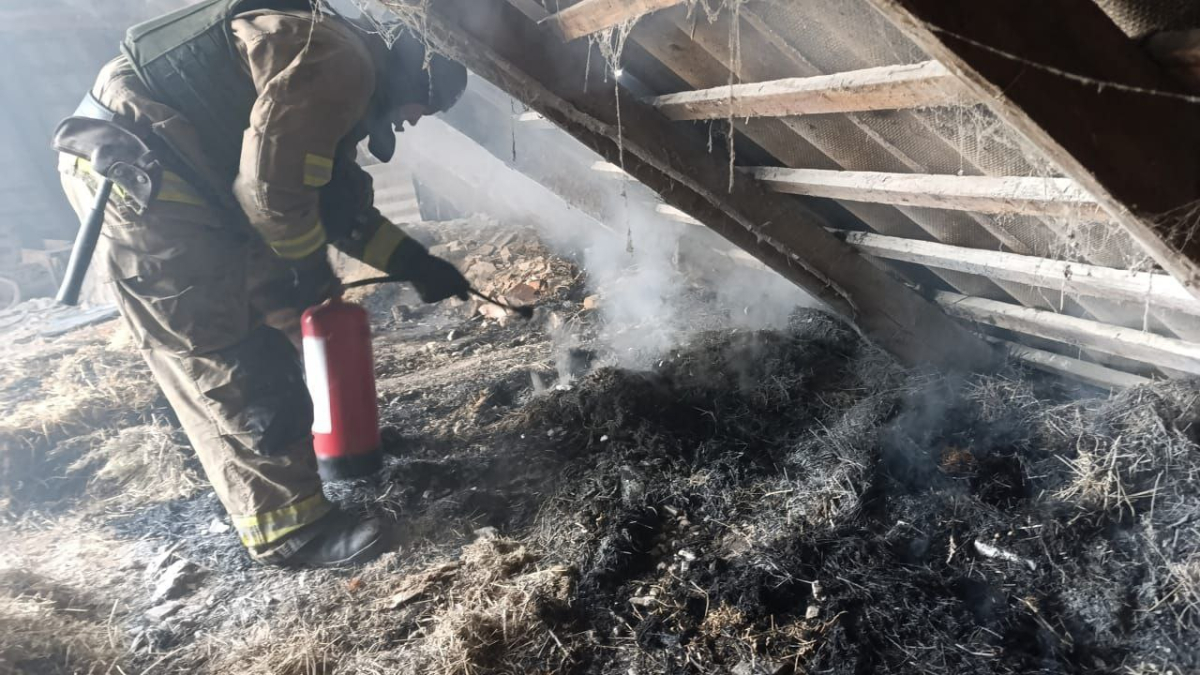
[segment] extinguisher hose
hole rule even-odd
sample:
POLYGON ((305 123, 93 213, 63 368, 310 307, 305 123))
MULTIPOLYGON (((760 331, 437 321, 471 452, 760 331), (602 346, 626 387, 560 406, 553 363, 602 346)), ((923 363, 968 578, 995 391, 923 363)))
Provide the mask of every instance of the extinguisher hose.
MULTIPOLYGON (((512 312, 526 320, 532 319, 534 312, 534 306, 515 306, 487 295, 472 287, 468 287, 469 293, 484 301, 512 312)), ((407 280, 391 276, 379 276, 353 281, 342 284, 343 290, 384 283, 393 283, 407 280)))

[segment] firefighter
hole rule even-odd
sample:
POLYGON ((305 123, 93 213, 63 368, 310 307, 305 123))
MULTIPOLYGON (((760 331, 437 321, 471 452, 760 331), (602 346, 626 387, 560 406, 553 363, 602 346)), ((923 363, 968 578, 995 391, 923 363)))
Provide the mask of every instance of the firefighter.
MULTIPOLYGON (((339 286, 327 257, 327 243, 388 274, 410 281, 425 303, 466 296, 469 284, 453 265, 431 254, 373 208, 370 176, 356 164, 356 145, 366 138, 371 153, 386 162, 394 151, 396 132, 454 104, 467 85, 462 65, 425 51, 419 39, 406 35, 392 45, 342 18, 313 9, 307 0, 207 0, 129 29, 119 57, 107 64, 75 116, 105 120, 116 134, 133 134, 154 152, 154 197, 141 204, 118 180, 105 211, 104 250, 96 262, 107 274, 123 317, 182 425, 251 558, 264 563, 291 566, 332 566, 368 561, 384 548, 383 525, 375 518, 356 518, 332 505, 323 495, 311 441, 312 408, 294 343, 301 311, 336 294, 339 286)), ((64 152, 59 160, 67 196, 80 214, 90 207, 100 179, 89 160, 64 152)))

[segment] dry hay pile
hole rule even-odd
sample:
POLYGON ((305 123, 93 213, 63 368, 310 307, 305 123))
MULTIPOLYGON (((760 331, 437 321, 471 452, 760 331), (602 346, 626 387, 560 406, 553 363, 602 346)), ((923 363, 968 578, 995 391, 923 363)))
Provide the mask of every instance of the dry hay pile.
MULTIPOLYGON (((570 261, 552 254, 531 228, 512 231, 484 218, 476 217, 463 220, 437 223, 437 237, 444 242, 430 247, 431 253, 447 259, 461 269, 474 286, 487 295, 517 306, 538 304, 578 295, 581 273, 570 261)), ((471 313, 478 313, 489 319, 507 320, 508 315, 500 308, 473 298, 470 302, 471 313)))
MULTIPOLYGON (((484 294, 514 306, 553 305, 569 300, 581 300, 583 273, 572 261, 552 254, 532 228, 498 224, 487 216, 475 216, 456 220, 414 224, 408 227, 409 233, 428 245, 431 253, 449 261, 462 271, 475 288, 484 294)), ((437 307, 423 305, 406 285, 390 284, 350 290, 347 298, 366 306, 379 320, 395 319, 399 328, 407 321, 426 318, 448 308, 485 319, 506 322, 513 317, 501 308, 473 297, 466 301, 451 299, 437 307)), ((375 277, 379 273, 345 256, 337 256, 338 274, 346 281, 375 277)))
MULTIPOLYGON (((823 313, 798 312, 785 331, 704 333, 644 372, 606 368, 544 395, 521 390, 465 435, 426 439, 394 458, 375 484, 333 487, 331 494, 355 507, 396 517, 409 536, 401 549, 358 571, 291 573, 227 564, 214 552, 237 547, 228 536, 194 537, 213 517, 211 498, 149 490, 147 472, 190 469, 155 459, 174 453, 152 425, 103 438, 141 448, 135 468, 108 467, 80 452, 67 463, 90 477, 88 493, 141 486, 140 501, 165 500, 116 530, 183 545, 180 552, 215 569, 176 612, 148 629, 136 655, 127 653, 129 622, 143 622, 144 600, 115 636, 102 620, 79 625, 80 645, 49 641, 35 658, 60 659, 70 647, 74 671, 107 670, 116 649, 131 670, 285 675, 408 672, 480 675, 491 673, 857 673, 1060 672, 1185 673, 1200 670, 1200 652, 1188 641, 1200 628, 1200 450, 1196 443, 1200 396, 1193 382, 1144 386, 1111 398, 1065 399, 1055 385, 1014 374, 959 379, 906 371, 823 313)), ((4 629, 23 636, 19 614, 56 601, 54 591, 21 579, 5 588, 4 629)))
POLYGON ((118 662, 122 650, 111 626, 94 619, 98 608, 81 601, 77 594, 56 587, 25 572, 0 569, 0 644, 0 673, 43 673, 47 674, 80 672, 71 664, 90 664, 94 672, 103 672, 107 666, 118 662))
MULTIPOLYGON (((291 589, 286 608, 268 608, 249 625, 232 632, 210 631, 170 664, 172 668, 190 672, 243 673, 258 675, 300 675, 344 673, 441 673, 457 675, 560 672, 558 667, 571 661, 552 628, 570 609, 574 581, 566 568, 546 565, 540 556, 518 542, 484 529, 452 557, 440 555, 420 564, 394 553, 347 578, 336 573, 311 572, 300 586, 291 589)), ((276 590, 283 587, 283 576, 275 574, 276 590)))
POLYGON ((359 508, 383 509, 419 530, 419 541, 352 575, 309 574, 298 584, 236 589, 238 596, 287 592, 283 603, 265 607, 235 638, 213 626, 169 664, 198 672, 313 673, 412 672, 469 675, 492 673, 959 673, 1075 672, 1184 673, 1200 669, 1200 652, 1188 643, 1197 630, 1198 494, 1197 389, 1187 382, 1140 387, 1113 398, 1064 402, 1054 385, 1009 376, 957 379, 906 371, 824 314, 802 311, 785 332, 705 333, 646 372, 607 368, 507 413, 474 440, 486 444, 450 458, 402 461, 382 480, 383 495, 360 496, 359 508), (501 528, 470 533, 480 518, 501 528))
POLYGON ((124 631, 113 616, 124 599, 99 596, 99 588, 126 564, 115 542, 87 519, 113 512, 194 495, 201 485, 199 475, 167 415, 156 387, 139 354, 128 345, 123 333, 111 326, 80 330, 61 340, 15 345, 0 363, 0 406, 7 411, 0 428, 0 539, 12 538, 0 563, 0 672, 51 673, 106 672, 127 658, 124 631))
POLYGON ((0 511, 19 516, 30 504, 53 502, 82 496, 89 481, 116 484, 170 498, 188 492, 195 481, 185 466, 168 420, 168 412, 157 387, 137 351, 129 346, 126 334, 109 326, 81 331, 63 340, 18 346, 0 362, 0 406, 8 412, 0 423, 0 511))
POLYGON ((579 673, 973 672, 1196 672, 1200 653, 1190 642, 1199 627, 1200 451, 1196 443, 1200 395, 1193 381, 1137 388, 1111 399, 1088 399, 1062 404, 1061 392, 1020 379, 1019 374, 958 380, 903 371, 824 315, 808 312, 796 315, 787 333, 709 334, 646 373, 604 369, 567 391, 537 401, 508 423, 558 457, 572 457, 530 534, 536 548, 578 575, 571 612, 556 629, 579 673))

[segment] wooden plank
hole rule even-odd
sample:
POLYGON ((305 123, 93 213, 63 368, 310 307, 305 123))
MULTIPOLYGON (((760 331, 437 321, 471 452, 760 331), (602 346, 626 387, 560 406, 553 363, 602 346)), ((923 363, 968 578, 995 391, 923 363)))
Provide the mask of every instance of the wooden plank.
POLYGON ((866 336, 907 363, 924 363, 957 370, 994 367, 996 350, 931 303, 824 230, 830 224, 798 201, 763 190, 758 182, 729 170, 728 157, 707 150, 707 139, 699 130, 677 125, 618 87, 586 86, 585 82, 603 82, 605 63, 590 57, 587 43, 562 43, 547 26, 534 24, 503 0, 396 0, 408 6, 424 8, 420 26, 436 47, 519 99, 659 194, 666 203, 681 209, 801 287, 836 312, 854 321, 866 336))
POLYGON ((997 340, 996 343, 1003 345, 1011 356, 1024 362, 1030 366, 1049 373, 1071 379, 1099 388, 1114 391, 1152 382, 1147 378, 1089 362, 1007 341, 997 340))
POLYGON ((869 233, 844 231, 837 234, 860 251, 883 258, 972 274, 1074 294, 1133 303, 1140 306, 1175 310, 1200 316, 1200 301, 1189 294, 1175 279, 1165 274, 1130 271, 1088 264, 1063 261, 997 251, 991 251, 869 233))
POLYGON ((948 292, 937 292, 935 298, 951 315, 974 322, 1074 345, 1158 366, 1200 375, 1200 345, 1137 330, 1025 307, 948 292))
MULTIPOLYGON (((849 115, 898 156, 912 160, 919 168, 905 168, 902 172, 1005 176, 1045 175, 1045 170, 1030 163, 1042 161, 1036 152, 1025 158, 1011 152, 1015 134, 1006 129, 994 127, 973 115, 969 133, 984 133, 994 140, 963 154, 960 126, 957 132, 933 123, 933 116, 909 109, 882 115, 849 115)), ((811 4, 805 12, 807 31, 823 35, 820 41, 804 40, 802 34, 780 24, 781 7, 755 6, 742 13, 744 20, 803 74, 880 65, 872 42, 862 40, 860 26, 879 17, 869 5, 843 11, 828 4, 811 4)), ((932 214, 944 222, 932 237, 945 243, 997 250, 968 233, 972 229, 963 217, 973 220, 1006 245, 1011 252, 1053 258, 1055 249, 1075 249, 1077 229, 1060 219, 1015 218, 983 214, 945 212, 932 214)), ((1092 297, 1058 298, 1058 311, 1078 315, 1075 309, 1086 311, 1092 318, 1105 323, 1142 327, 1143 322, 1166 327, 1181 339, 1200 342, 1200 321, 1152 309, 1147 315, 1140 307, 1123 307, 1092 297)), ((1079 253, 1089 257, 1081 262, 1126 268, 1129 260, 1147 257, 1123 228, 1106 226, 1101 247, 1085 246, 1079 253)), ((1044 294, 1037 289, 996 281, 1023 304, 1039 307, 1044 294)), ((908 41, 891 26, 873 24, 880 41, 897 46, 901 53, 908 53, 908 41)), ((741 64, 751 59, 749 32, 742 30, 741 64)), ((908 209, 916 221, 929 216, 931 211, 908 209)), ((883 165, 841 168, 893 171, 883 165)), ((983 294, 957 289, 967 295, 983 294)), ((794 164, 803 168, 828 168, 794 164)))
POLYGON ((811 77, 792 78, 703 89, 654 97, 648 101, 670 119, 685 120, 760 117, 773 117, 901 109, 965 104, 968 100, 956 77, 934 60, 917 64, 879 67, 811 77))
POLYGON ((598 160, 591 165, 590 169, 603 175, 607 178, 619 180, 633 180, 632 176, 615 164, 602 160, 598 160))
POLYGON ((676 208, 666 204, 660 204, 655 207, 656 212, 671 220, 687 224, 701 226, 701 222, 676 208))
POLYGON ((1060 217, 1088 221, 1108 221, 1108 216, 1073 180, 1061 178, 961 176, 753 167, 750 172, 773 189, 788 193, 850 201, 945 209, 994 214, 1019 214, 1060 217))
POLYGON ((1200 106, 1105 15, 1093 0, 1005 0, 1001 2, 930 0, 869 0, 873 5, 932 57, 957 74, 1004 121, 1097 200, 1158 264, 1200 298, 1200 237, 1194 236, 1194 206, 1200 199, 1200 106))
POLYGON ((533 111, 527 111, 517 116, 517 121, 522 124, 527 125, 529 129, 548 130, 556 128, 551 122, 541 115, 533 111))
POLYGON ((686 0, 584 0, 553 15, 552 17, 564 40, 571 40, 614 27, 629 21, 633 21, 643 15, 662 9, 681 4, 686 0))
MULTIPOLYGON (((871 165, 886 153, 850 153, 845 150, 872 145, 872 139, 853 124, 841 123, 856 116, 827 115, 809 119, 761 118, 750 120, 733 119, 739 138, 750 139, 786 166, 831 169, 838 168, 903 171, 908 163, 871 165)), ((703 20, 691 27, 679 11, 667 11, 645 18, 629 37, 630 45, 645 48, 646 55, 663 63, 694 88, 706 88, 729 83, 729 17, 723 16, 712 26, 703 20)), ((842 209, 878 230, 895 236, 920 237, 923 231, 935 237, 943 236, 949 224, 955 236, 972 237, 968 214, 947 214, 959 218, 950 218, 921 209, 899 209, 884 205, 813 200, 806 206, 834 211, 842 209)), ((820 74, 817 69, 782 58, 754 30, 743 31, 737 77, 751 81, 764 81, 799 74, 807 76, 820 74)), ((992 281, 975 276, 933 271, 908 265, 902 272, 910 281, 939 288, 944 281, 950 288, 967 294, 998 298, 1006 292, 992 281)), ((748 5, 742 15, 750 14, 748 5)))
MULTIPOLYGON (((658 58, 687 79, 697 89, 728 83, 731 67, 742 81, 763 81, 877 66, 878 52, 862 39, 861 26, 870 25, 888 34, 889 45, 905 43, 889 26, 880 26, 870 6, 851 12, 855 20, 849 22, 841 4, 810 3, 803 12, 808 34, 822 34, 822 41, 804 41, 804 31, 785 30, 783 20, 792 7, 752 3, 741 10, 740 44, 734 57, 729 39, 731 28, 728 12, 711 25, 701 20, 692 26, 677 10, 645 17, 630 36, 630 42, 641 41, 658 58), (725 69, 695 66, 716 59, 725 69), (808 52, 796 51, 801 43, 808 52)), ((783 165, 804 168, 835 168, 816 162, 811 154, 798 154, 795 148, 816 148, 849 170, 982 174, 998 170, 993 175, 1032 175, 1036 169, 991 145, 1012 147, 1010 143, 987 144, 964 157, 958 141, 947 137, 924 116, 910 109, 881 115, 857 113, 800 118, 758 118, 745 125, 735 117, 738 130, 772 152, 783 165), (768 126, 788 126, 790 131, 761 133, 768 126)), ((1017 253, 1047 256, 1049 251, 1034 253, 1030 246, 1056 241, 1055 234, 1023 217, 1018 239, 1009 217, 837 201, 882 233, 994 250, 1002 243, 1017 253), (922 236, 914 226, 920 226, 929 236, 922 236), (998 243, 987 243, 990 233, 998 243)), ((1153 310, 1147 317, 1140 306, 1124 309, 1092 297, 1067 298, 1024 285, 955 272, 905 264, 898 268, 907 278, 926 287, 940 287, 942 281, 963 294, 1007 301, 1009 296, 1022 304, 1092 318, 1102 322, 1140 327, 1147 318, 1156 328, 1158 318, 1179 333, 1182 323, 1153 310)), ((1122 370, 1145 365, 1089 351, 1090 358, 1122 370)), ((1128 239, 1123 231, 1113 231, 1111 240, 1128 239)), ((1050 228, 1060 228, 1059 221, 1049 220, 1050 228)), ((1200 341, 1185 332, 1177 337, 1200 341)), ((675 86, 662 91, 678 91, 684 87, 675 86)))
POLYGON ((535 22, 541 22, 553 15, 535 0, 508 0, 509 3, 515 7, 531 20, 535 22))

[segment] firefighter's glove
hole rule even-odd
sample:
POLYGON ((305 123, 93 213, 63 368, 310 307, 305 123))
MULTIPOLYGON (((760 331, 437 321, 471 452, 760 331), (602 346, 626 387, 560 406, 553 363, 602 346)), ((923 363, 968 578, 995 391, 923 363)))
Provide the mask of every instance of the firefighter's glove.
POLYGON ((443 259, 432 255, 427 255, 419 259, 412 272, 411 282, 423 302, 436 303, 451 297, 456 297, 461 300, 467 300, 469 296, 470 284, 454 265, 443 259))
POLYGON ((454 265, 443 259, 429 254, 425 247, 411 238, 405 238, 396 249, 389 260, 386 271, 394 278, 411 282, 423 302, 436 303, 451 297, 467 300, 469 296, 470 284, 454 265))
POLYGON ((338 293, 340 289, 340 284, 332 269, 325 249, 323 248, 302 259, 290 261, 284 270, 266 285, 265 293, 274 300, 275 306, 289 308, 301 311, 321 303, 338 293))

